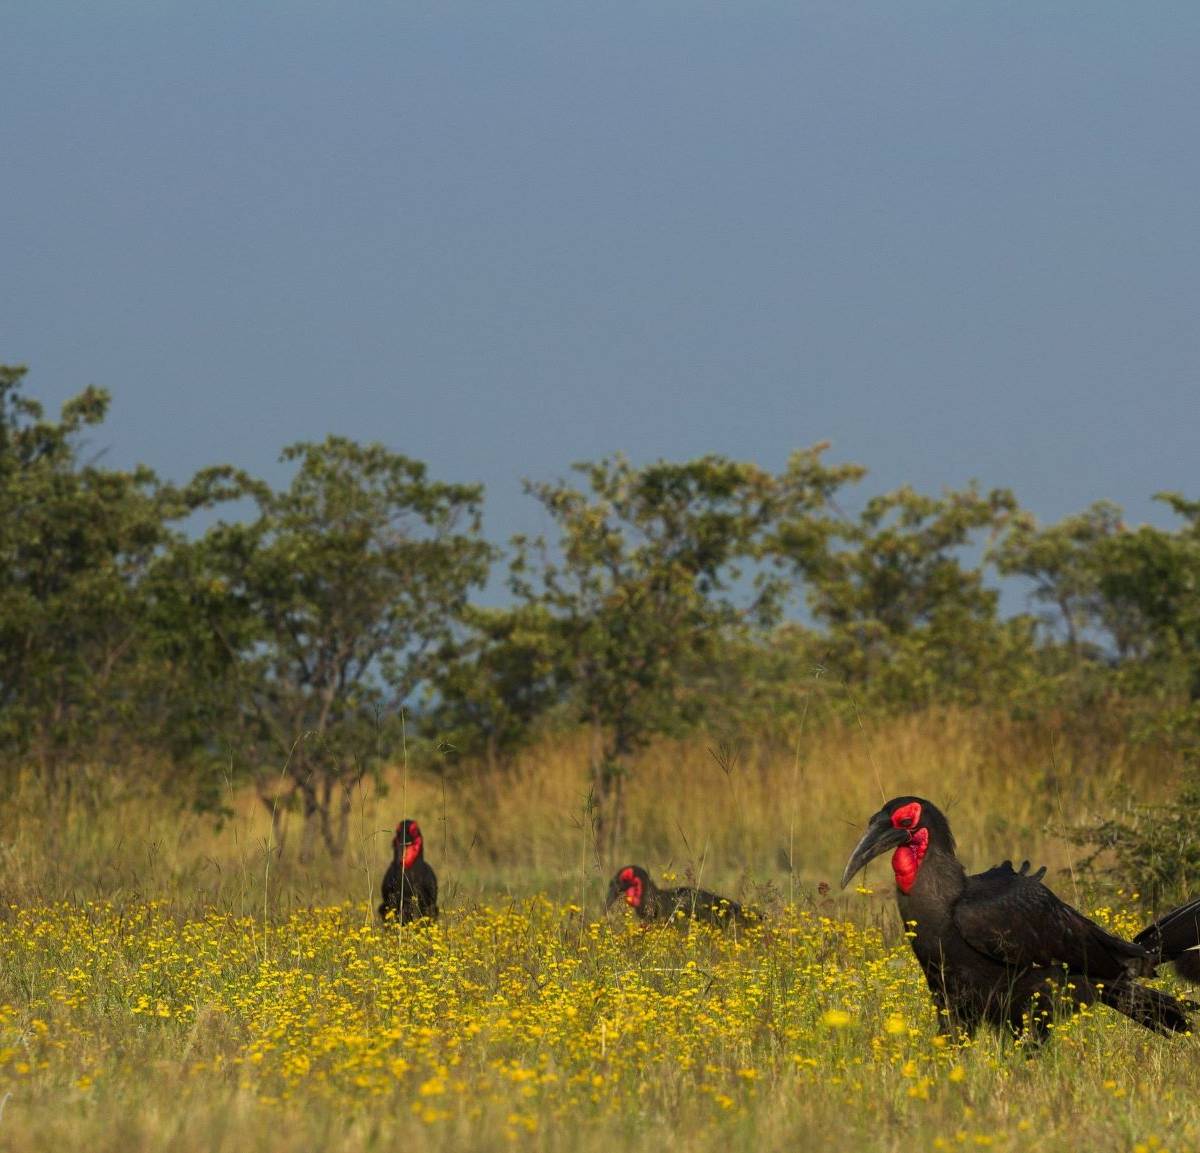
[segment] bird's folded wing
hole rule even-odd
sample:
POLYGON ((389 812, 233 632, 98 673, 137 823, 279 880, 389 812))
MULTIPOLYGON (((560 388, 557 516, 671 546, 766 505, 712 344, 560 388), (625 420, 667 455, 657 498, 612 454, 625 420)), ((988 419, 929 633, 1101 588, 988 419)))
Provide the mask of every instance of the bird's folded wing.
POLYGON ((968 879, 967 887, 952 912, 958 929, 969 944, 980 953, 1012 967, 1063 966, 1096 979, 1112 979, 1151 968, 1145 948, 1112 935, 1068 905, 1034 877, 1001 866, 968 879))

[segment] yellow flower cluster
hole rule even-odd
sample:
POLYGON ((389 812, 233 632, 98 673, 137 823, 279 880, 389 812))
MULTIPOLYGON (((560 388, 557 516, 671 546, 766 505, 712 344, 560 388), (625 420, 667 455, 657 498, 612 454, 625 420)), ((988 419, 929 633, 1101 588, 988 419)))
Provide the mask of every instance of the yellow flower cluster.
POLYGON ((295 913, 277 924, 216 913, 183 921, 155 902, 120 909, 104 904, 14 910, 2 949, 4 967, 27 976, 23 1003, 0 1009, 0 1077, 55 1066, 55 1048, 79 1052, 90 1031, 107 1029, 115 1014, 173 1034, 189 1070, 233 1076, 267 1098, 283 1100, 299 1092, 337 1096, 345 1102, 400 1092, 430 1121, 450 1096, 475 1101, 519 1099, 604 1111, 687 1089, 727 1111, 758 1092, 761 1081, 788 1067, 858 1079, 832 1032, 877 1028, 883 1048, 930 1031, 933 1021, 904 941, 886 948, 877 932, 802 911, 736 938, 696 925, 688 932, 643 928, 631 922, 584 922, 580 909, 536 898, 504 909, 478 909, 429 926, 380 927, 365 907, 348 905, 295 913))
MULTIPOLYGON (((364 904, 304 910, 274 921, 214 912, 190 919, 155 901, 124 907, 104 903, 9 909, 0 944, 0 1093, 37 1081, 49 1092, 95 1093, 120 1072, 113 1048, 131 1053, 131 1069, 166 1064, 181 1077, 246 1093, 268 1104, 321 1099, 346 1112, 401 1109, 427 1124, 495 1116, 513 1141, 568 1113, 579 1121, 613 1114, 743 1116, 765 1095, 820 1093, 891 1119, 971 1091, 968 1071, 986 1064, 1010 1076, 1011 1046, 953 1048, 936 1035, 936 1017, 905 938, 794 908, 736 937, 695 924, 686 931, 643 927, 624 917, 590 922, 579 908, 535 898, 503 907, 454 912, 436 924, 382 927, 364 904)), ((1095 1019, 1056 1029, 1069 1046, 1071 1032, 1098 1028, 1095 1019)))

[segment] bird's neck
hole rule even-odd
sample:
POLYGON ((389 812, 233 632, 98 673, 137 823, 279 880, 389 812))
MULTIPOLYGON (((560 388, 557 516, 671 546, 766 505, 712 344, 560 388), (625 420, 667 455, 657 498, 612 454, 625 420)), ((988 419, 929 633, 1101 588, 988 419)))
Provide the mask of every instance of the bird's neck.
POLYGON ((664 910, 664 903, 661 890, 654 884, 653 880, 647 877, 643 885, 638 911, 644 918, 653 919, 659 916, 664 910))
POLYGON ((955 903, 964 891, 966 884, 966 872, 956 856, 932 844, 921 861, 906 891, 898 885, 897 892, 898 905, 907 929, 914 930, 909 922, 916 922, 915 930, 919 938, 923 932, 935 931, 950 918, 955 903))

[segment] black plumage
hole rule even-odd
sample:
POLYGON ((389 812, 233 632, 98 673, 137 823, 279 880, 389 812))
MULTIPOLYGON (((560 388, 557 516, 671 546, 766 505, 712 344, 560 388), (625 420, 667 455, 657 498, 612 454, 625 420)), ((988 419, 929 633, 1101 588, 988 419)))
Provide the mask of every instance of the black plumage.
POLYGON ((398 824, 393 841, 393 860, 386 871, 382 885, 382 902, 379 907, 379 915, 386 920, 398 919, 402 925, 419 918, 438 919, 437 899, 438 889, 436 874, 424 858, 423 836, 417 821, 405 818, 398 824))
POLYGON ((1076 1008, 1098 1002, 1112 1007, 1148 1029, 1162 1033, 1188 1031, 1191 1004, 1139 983, 1138 978, 1154 975, 1157 958, 1144 944, 1127 941, 1110 933, 1058 898, 1041 880, 1045 869, 1031 875, 1027 861, 1018 872, 1009 861, 969 877, 956 856, 954 839, 945 816, 928 800, 911 796, 892 799, 873 818, 846 866, 843 887, 868 861, 890 849, 900 911, 946 1032, 970 1035, 982 1022, 1041 1041, 1057 1007, 1076 1008))
POLYGON ((685 887, 662 889, 656 886, 645 869, 636 865, 628 865, 619 870, 610 883, 606 900, 606 908, 622 896, 640 919, 649 922, 695 919, 720 927, 753 923, 759 919, 757 912, 745 908, 737 902, 704 889, 685 887))
POLYGON ((1133 939, 1150 951, 1160 963, 1171 963, 1179 975, 1190 982, 1200 984, 1200 898, 1172 910, 1144 929, 1133 939))

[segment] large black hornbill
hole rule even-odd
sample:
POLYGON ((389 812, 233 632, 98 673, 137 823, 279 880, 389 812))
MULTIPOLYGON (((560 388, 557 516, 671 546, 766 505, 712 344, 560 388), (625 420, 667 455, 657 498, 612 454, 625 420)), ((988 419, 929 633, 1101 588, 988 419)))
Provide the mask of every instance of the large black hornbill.
POLYGON ((686 918, 693 918, 721 927, 758 922, 759 916, 755 911, 747 909, 737 902, 706 890, 688 887, 661 889, 656 886, 645 869, 636 865, 628 865, 619 870, 610 883, 606 900, 606 909, 623 894, 626 902, 642 921, 661 921, 686 918))
POLYGON ((1166 914, 1141 931, 1133 940, 1149 950, 1160 963, 1172 963, 1177 973, 1190 982, 1200 984, 1200 898, 1166 914))
POLYGON ((945 816, 929 800, 907 795, 890 801, 875 815, 849 859, 842 880, 843 886, 874 857, 891 850, 900 912, 937 1007, 942 1032, 970 1035, 982 1021, 1038 1042, 1044 1039, 1056 1005, 1078 1007, 1100 1001, 1147 1028, 1160 1033, 1184 1032, 1190 1028, 1189 1011, 1196 1006, 1139 983, 1138 977, 1152 976, 1159 959, 1152 950, 1109 933, 1058 898, 1025 866, 1016 872, 1009 862, 969 877, 956 856, 954 839, 945 816))
POLYGON ((422 917, 438 919, 437 899, 438 887, 436 875, 423 856, 423 837, 417 821, 406 818, 398 824, 393 841, 393 860, 386 871, 382 885, 382 902, 379 908, 379 915, 386 920, 396 918, 403 924, 422 917))

